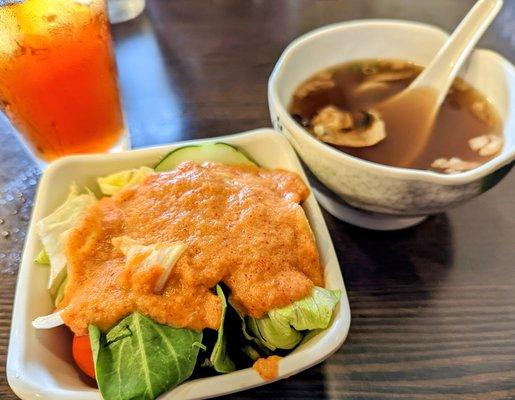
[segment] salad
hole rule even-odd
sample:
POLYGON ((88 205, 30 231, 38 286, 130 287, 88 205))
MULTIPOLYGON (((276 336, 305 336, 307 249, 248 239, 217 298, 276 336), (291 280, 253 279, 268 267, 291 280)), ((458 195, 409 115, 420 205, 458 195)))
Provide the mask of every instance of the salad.
POLYGON ((35 261, 49 268, 48 290, 56 308, 52 314, 36 318, 32 325, 39 330, 65 325, 73 332, 72 353, 78 368, 95 380, 105 400, 153 399, 188 379, 232 372, 252 366, 266 381, 276 377, 280 360, 304 341, 330 325, 341 291, 325 289, 324 276, 313 234, 301 205, 310 192, 298 175, 289 171, 263 169, 240 150, 223 143, 182 147, 171 152, 153 168, 143 166, 97 178, 99 197, 89 189, 72 185, 68 196, 60 207, 37 223, 42 249, 35 261))

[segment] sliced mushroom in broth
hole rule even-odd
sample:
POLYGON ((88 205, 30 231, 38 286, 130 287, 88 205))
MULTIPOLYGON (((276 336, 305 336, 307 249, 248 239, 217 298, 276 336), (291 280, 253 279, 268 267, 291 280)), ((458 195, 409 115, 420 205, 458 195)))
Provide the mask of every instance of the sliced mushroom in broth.
MULTIPOLYGON (((432 127, 430 139, 420 154, 408 158, 405 153, 406 141, 422 139, 402 134, 401 126, 420 123, 420 116, 407 115, 399 109, 384 118, 375 108, 380 103, 408 87, 422 70, 420 66, 401 60, 366 60, 347 63, 325 70, 311 77, 297 88, 292 97, 289 108, 291 116, 320 140, 348 154, 367 160, 392 166, 434 170, 443 173, 458 173, 472 169, 490 160, 503 149, 502 125, 499 116, 488 100, 476 90, 459 78, 453 84, 432 127)), ((421 91, 412 101, 424 102, 425 91, 421 91)))

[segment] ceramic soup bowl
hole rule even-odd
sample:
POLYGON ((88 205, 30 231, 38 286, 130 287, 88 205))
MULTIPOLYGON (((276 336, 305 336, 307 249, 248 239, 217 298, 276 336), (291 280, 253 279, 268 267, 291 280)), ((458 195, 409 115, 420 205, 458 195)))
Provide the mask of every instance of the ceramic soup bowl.
POLYGON ((314 74, 331 66, 354 60, 379 58, 408 60, 423 66, 427 65, 448 37, 447 33, 435 27, 418 23, 389 20, 361 20, 330 25, 305 34, 291 43, 282 54, 269 80, 268 91, 269 108, 274 127, 288 138, 302 159, 325 188, 319 191, 321 205, 337 216, 357 224, 378 229, 390 229, 401 228, 418 222, 425 216, 443 211, 466 201, 488 190, 500 181, 512 168, 515 158, 515 67, 500 55, 490 50, 476 49, 458 75, 485 95, 499 114, 504 126, 505 145, 501 153, 490 161, 475 169, 457 174, 447 175, 430 171, 393 167, 363 160, 344 153, 318 140, 292 118, 287 110, 292 94, 301 83, 314 74), (367 210, 361 217, 345 215, 342 204, 350 205, 352 209, 367 210), (378 222, 373 216, 384 218, 378 222))

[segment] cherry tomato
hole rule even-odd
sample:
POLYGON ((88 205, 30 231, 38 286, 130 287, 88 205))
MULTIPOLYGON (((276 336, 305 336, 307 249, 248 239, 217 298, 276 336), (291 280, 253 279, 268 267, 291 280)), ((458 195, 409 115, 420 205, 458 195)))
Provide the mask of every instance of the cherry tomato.
POLYGON ((73 357, 78 367, 87 375, 95 379, 95 374, 93 356, 90 343, 89 336, 87 335, 80 336, 74 335, 72 346, 73 357))

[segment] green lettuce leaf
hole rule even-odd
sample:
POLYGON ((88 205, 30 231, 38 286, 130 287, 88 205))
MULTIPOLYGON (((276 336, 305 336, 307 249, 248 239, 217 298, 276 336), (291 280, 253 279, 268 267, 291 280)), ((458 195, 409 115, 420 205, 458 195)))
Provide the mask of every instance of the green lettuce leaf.
POLYGON ((67 263, 65 251, 67 238, 70 232, 80 220, 80 217, 86 208, 97 201, 94 195, 90 192, 84 194, 80 194, 79 189, 74 183, 70 188, 70 192, 65 202, 51 214, 40 220, 37 224, 38 232, 45 251, 47 253, 50 263, 50 271, 48 283, 48 288, 52 296, 55 296, 60 285, 66 275, 66 267, 67 263))
POLYGON ((291 327, 287 320, 281 318, 272 320, 268 315, 260 319, 253 318, 249 318, 248 321, 249 328, 253 334, 257 337, 264 346, 273 351, 277 349, 293 349, 302 340, 303 334, 291 327))
POLYGON ((298 331, 306 330, 323 329, 327 328, 331 321, 334 308, 338 304, 341 294, 341 290, 330 290, 319 287, 314 287, 311 295, 305 298, 295 302, 288 306, 280 309, 271 310, 268 315, 272 321, 276 321, 280 323, 286 322, 298 331))
POLYGON ((242 348, 242 352, 249 358, 253 361, 257 361, 260 357, 261 359, 261 354, 257 351, 251 346, 249 345, 247 345, 242 348))
POLYGON ((50 265, 50 260, 48 255, 45 250, 46 249, 42 249, 34 260, 35 263, 42 265, 50 265))
POLYGON ((89 325, 89 334, 95 367, 96 378, 101 394, 105 400, 153 400, 164 392, 175 387, 192 375, 199 351, 198 343, 202 342, 202 332, 186 329, 178 329, 159 324, 138 313, 133 313, 121 321, 106 334, 101 333, 100 329, 93 325, 89 325))
POLYGON ((213 350, 211 354, 210 359, 211 364, 216 371, 220 373, 227 373, 231 372, 235 370, 235 364, 230 358, 227 352, 227 339, 224 333, 224 327, 225 317, 227 306, 226 298, 221 288, 218 284, 216 287, 217 294, 220 298, 222 306, 222 312, 220 328, 218 330, 218 335, 213 350))
MULTIPOLYGON (((64 296, 64 292, 66 287, 67 277, 67 273, 64 273, 64 277, 57 290, 53 297, 54 305, 56 308, 64 296)), ((46 253, 45 249, 42 249, 34 260, 35 263, 42 265, 46 265, 46 266, 50 265, 50 260, 47 253, 46 253)))
MULTIPOLYGON (((257 337, 252 335, 247 324, 247 319, 251 319, 244 316, 244 315, 240 310, 234 303, 231 297, 229 297, 228 303, 237 313, 241 320, 241 327, 244 338, 248 341, 257 346, 259 352, 266 356, 270 355, 270 350, 268 347, 264 346, 261 339, 257 337)), ((245 355, 250 353, 244 350, 245 355)))
POLYGON ((305 298, 295 302, 288 306, 283 308, 271 310, 265 317, 257 319, 253 318, 248 318, 248 325, 250 330, 261 342, 265 346, 271 350, 282 349, 292 349, 300 343, 303 337, 302 331, 314 330, 327 328, 332 318, 333 312, 340 299, 341 291, 337 290, 330 290, 319 287, 314 287, 311 295, 305 298))
POLYGON ((54 300, 54 304, 56 308, 57 307, 63 298, 66 287, 67 282, 68 280, 68 276, 66 275, 61 284, 60 284, 55 296, 54 300))
POLYGON ((107 176, 97 178, 97 182, 103 195, 111 196, 121 190, 140 183, 144 181, 145 178, 155 171, 151 168, 143 166, 139 168, 126 170, 111 174, 107 176))

